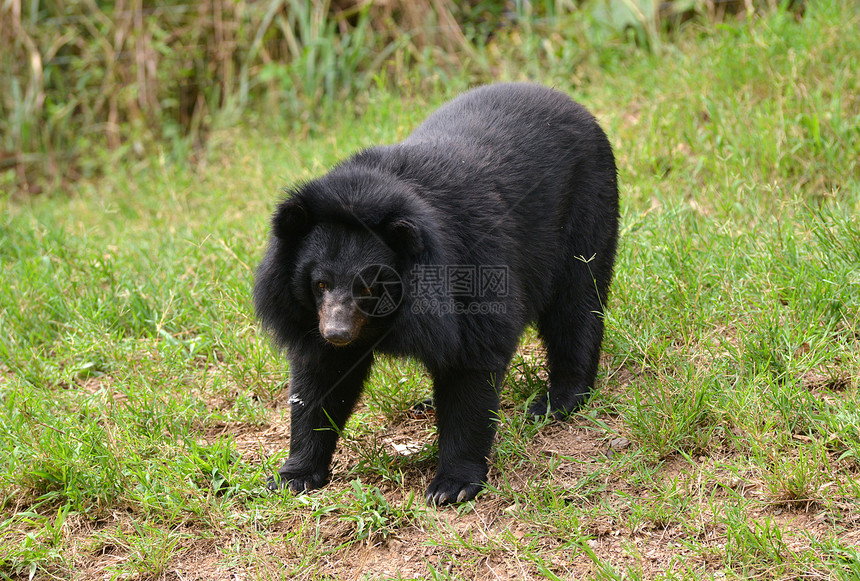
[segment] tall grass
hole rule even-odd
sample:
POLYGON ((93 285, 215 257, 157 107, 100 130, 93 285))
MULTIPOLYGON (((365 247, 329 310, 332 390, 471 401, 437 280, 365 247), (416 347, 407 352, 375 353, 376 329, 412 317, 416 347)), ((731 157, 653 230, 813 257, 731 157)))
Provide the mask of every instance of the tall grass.
POLYGON ((310 104, 344 97, 344 91, 362 88, 358 71, 374 69, 373 59, 385 54, 368 25, 368 7, 339 8, 326 1, 279 0, 240 2, 226 0, 198 3, 176 2, 148 4, 139 0, 119 3, 84 0, 22 2, 11 0, 0 7, 3 29, 0 39, 4 81, 0 90, 0 120, 3 138, 0 169, 12 168, 17 185, 38 190, 41 176, 63 185, 100 172, 109 160, 145 156, 164 144, 169 151, 200 145, 220 115, 234 116, 251 102, 273 94, 279 104, 293 106, 297 99, 310 104), (104 151, 108 159, 92 155, 104 151))
MULTIPOLYGON (((144 159, 163 153, 194 161, 212 128, 252 117, 265 126, 304 127, 331 112, 330 103, 363 95, 370 85, 397 87, 418 79, 431 84, 468 74, 476 81, 495 79, 499 72, 494 54, 503 46, 524 43, 523 62, 535 72, 545 65, 570 68, 597 46, 628 41, 658 47, 661 24, 670 25, 681 9, 686 17, 707 14, 715 5, 753 7, 753 3, 729 2, 674 3, 662 13, 646 0, 555 0, 532 2, 426 0, 389 2, 337 0, 213 0, 201 3, 85 0, 7 0, 0 5, 0 188, 34 193, 49 189, 69 189, 79 178, 101 175, 119 159, 144 159)), ((805 120, 814 132, 815 117, 805 120)))

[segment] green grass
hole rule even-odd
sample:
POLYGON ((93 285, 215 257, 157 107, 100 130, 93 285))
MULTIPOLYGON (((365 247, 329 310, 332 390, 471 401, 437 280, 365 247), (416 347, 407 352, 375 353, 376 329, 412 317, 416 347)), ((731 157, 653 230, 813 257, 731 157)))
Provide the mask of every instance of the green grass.
POLYGON ((424 507, 421 494, 436 468, 433 421, 407 413, 408 404, 429 394, 429 380, 416 362, 381 360, 335 458, 333 482, 320 492, 297 497, 265 494, 264 480, 284 459, 289 420, 284 384, 288 369, 258 332, 249 303, 253 271, 265 245, 269 214, 282 186, 321 173, 338 159, 363 146, 402 139, 432 108, 469 84, 465 77, 431 93, 375 90, 307 134, 236 128, 216 133, 204 162, 193 168, 162 159, 147 165, 124 164, 99 182, 83 182, 72 195, 0 200, 0 578, 70 579, 111 578, 381 579, 566 578, 631 579, 860 579, 860 405, 860 173, 860 83, 856 74, 860 14, 847 3, 809 3, 802 21, 780 12, 736 22, 685 27, 652 53, 627 45, 607 45, 583 57, 572 78, 531 39, 514 35, 508 53, 489 45, 479 57, 497 60, 501 78, 533 78, 565 89, 596 113, 614 142, 623 196, 622 234, 597 395, 571 422, 535 424, 523 418, 529 397, 546 382, 536 337, 529 331, 507 377, 488 490, 476 503, 440 510, 424 507))

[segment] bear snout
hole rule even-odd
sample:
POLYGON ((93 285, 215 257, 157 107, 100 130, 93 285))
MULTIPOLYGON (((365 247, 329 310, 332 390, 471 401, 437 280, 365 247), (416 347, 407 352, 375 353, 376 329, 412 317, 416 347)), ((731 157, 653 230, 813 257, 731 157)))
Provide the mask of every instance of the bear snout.
POLYGON ((348 345, 358 338, 364 321, 364 317, 360 313, 355 302, 349 294, 345 293, 325 292, 319 311, 319 330, 321 335, 328 343, 340 347, 348 345))

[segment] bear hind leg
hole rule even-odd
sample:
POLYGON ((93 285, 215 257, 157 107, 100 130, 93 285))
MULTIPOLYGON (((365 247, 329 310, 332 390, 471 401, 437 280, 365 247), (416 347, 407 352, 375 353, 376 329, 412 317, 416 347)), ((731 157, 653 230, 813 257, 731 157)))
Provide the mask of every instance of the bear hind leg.
MULTIPOLYGON (((580 276, 577 284, 565 286, 551 306, 538 316, 538 330, 546 348, 549 372, 549 391, 532 404, 528 412, 535 416, 553 415, 557 419, 563 419, 586 402, 593 388, 597 372, 604 329, 603 306, 606 293, 602 292, 600 297, 590 271, 584 276, 580 276)), ((578 268, 587 269, 586 264, 576 264, 578 268)))

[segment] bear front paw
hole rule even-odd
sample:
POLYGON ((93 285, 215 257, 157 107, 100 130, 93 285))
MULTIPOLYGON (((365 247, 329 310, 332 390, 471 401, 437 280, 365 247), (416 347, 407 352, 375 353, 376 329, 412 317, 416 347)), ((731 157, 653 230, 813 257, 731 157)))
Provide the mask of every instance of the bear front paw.
POLYGON ((426 499, 428 504, 439 506, 446 504, 460 503, 474 499, 477 494, 483 489, 483 484, 479 483, 464 481, 459 479, 440 476, 437 476, 431 483, 426 492, 426 499))
POLYGON ((267 487, 270 491, 277 492, 288 488, 292 493, 296 494, 321 488, 327 483, 329 476, 327 472, 313 472, 305 473, 290 471, 279 471, 276 475, 270 476, 267 482, 267 487))

